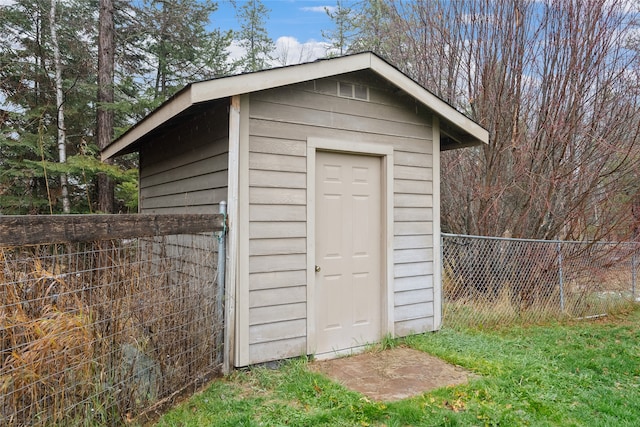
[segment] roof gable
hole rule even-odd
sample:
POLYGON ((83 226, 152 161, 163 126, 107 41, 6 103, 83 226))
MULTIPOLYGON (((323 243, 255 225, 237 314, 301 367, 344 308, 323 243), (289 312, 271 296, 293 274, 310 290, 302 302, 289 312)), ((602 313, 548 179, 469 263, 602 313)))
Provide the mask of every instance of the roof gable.
POLYGON ((109 145, 102 152, 102 158, 106 159, 129 151, 141 139, 168 121, 203 103, 248 93, 364 70, 371 70, 421 103, 431 110, 440 118, 443 135, 459 146, 477 145, 488 142, 488 134, 486 130, 385 61, 373 53, 363 53, 290 66, 193 83, 188 85, 109 145))

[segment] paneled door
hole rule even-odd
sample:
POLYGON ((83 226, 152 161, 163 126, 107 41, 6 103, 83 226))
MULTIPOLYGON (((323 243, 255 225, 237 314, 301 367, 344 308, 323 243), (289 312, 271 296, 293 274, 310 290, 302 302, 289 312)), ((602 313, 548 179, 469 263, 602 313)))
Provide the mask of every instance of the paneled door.
POLYGON ((316 355, 341 351, 378 341, 381 337, 382 267, 382 192, 381 179, 382 157, 317 151, 316 157, 315 218, 315 254, 316 258, 314 299, 315 309, 316 355))

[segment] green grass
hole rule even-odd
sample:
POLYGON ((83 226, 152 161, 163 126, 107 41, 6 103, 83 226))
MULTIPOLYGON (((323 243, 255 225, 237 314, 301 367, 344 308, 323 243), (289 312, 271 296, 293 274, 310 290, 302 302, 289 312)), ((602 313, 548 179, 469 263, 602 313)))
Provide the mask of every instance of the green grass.
POLYGON ((478 373, 478 377, 467 385, 443 388, 417 397, 393 403, 372 402, 358 393, 350 391, 321 375, 308 371, 306 359, 291 360, 276 370, 261 368, 235 372, 227 379, 216 381, 206 390, 166 414, 159 422, 159 426, 489 426, 640 426, 640 310, 623 316, 604 320, 547 326, 505 328, 497 331, 449 330, 409 337, 394 344, 411 346, 478 373))

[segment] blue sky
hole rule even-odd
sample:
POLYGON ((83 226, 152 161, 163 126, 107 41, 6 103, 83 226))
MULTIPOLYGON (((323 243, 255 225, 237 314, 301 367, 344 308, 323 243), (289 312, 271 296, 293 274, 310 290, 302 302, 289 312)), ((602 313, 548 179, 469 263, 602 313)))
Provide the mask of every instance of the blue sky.
MULTIPOLYGON (((267 23, 267 29, 270 36, 274 41, 283 36, 292 37, 303 43, 311 40, 322 41, 321 30, 327 30, 332 28, 331 21, 325 12, 323 7, 335 7, 335 0, 263 0, 263 4, 270 10, 269 19, 267 23)), ((224 29, 238 29, 239 25, 236 19, 235 10, 229 0, 219 0, 218 9, 212 16, 214 26, 224 29)), ((244 0, 237 0, 238 6, 242 4, 244 0)))
MULTIPOLYGON (((322 35, 322 31, 329 31, 333 29, 333 23, 326 13, 325 8, 335 8, 336 0, 262 0, 263 4, 270 10, 267 21, 267 30, 276 47, 272 55, 273 59, 272 66, 279 66, 311 61, 327 56, 327 44, 322 35)), ((231 1, 227 0, 218 0, 218 9, 211 17, 211 26, 215 28, 238 30, 240 26, 237 20, 236 11, 231 1)), ((244 50, 235 41, 229 49, 232 59, 239 58, 244 54, 244 50)), ((236 4, 240 7, 248 0, 236 0, 236 4)), ((344 1, 344 5, 353 4, 354 0, 344 1)))

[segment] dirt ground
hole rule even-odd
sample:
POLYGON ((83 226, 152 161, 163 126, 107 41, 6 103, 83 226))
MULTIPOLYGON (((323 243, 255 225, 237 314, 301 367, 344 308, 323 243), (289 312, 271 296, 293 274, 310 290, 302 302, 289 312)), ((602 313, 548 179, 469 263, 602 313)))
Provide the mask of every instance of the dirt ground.
POLYGON ((410 348, 399 347, 387 350, 362 353, 358 355, 323 361, 317 361, 310 364, 310 368, 324 374, 348 388, 359 392, 373 400, 386 402, 400 400, 438 388, 446 386, 463 384, 473 377, 472 373, 460 367, 452 365, 438 358, 410 348))

